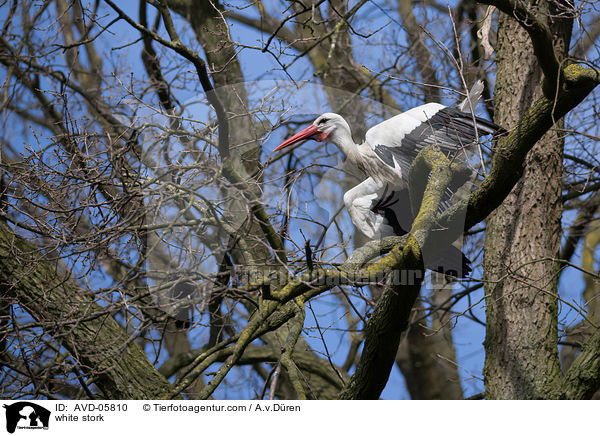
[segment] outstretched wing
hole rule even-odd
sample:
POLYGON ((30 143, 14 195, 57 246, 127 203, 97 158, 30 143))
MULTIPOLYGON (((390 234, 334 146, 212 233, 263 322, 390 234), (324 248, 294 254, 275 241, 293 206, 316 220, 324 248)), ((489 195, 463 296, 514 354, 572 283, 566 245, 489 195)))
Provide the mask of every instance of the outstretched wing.
POLYGON ((466 148, 474 143, 479 136, 501 132, 500 127, 489 121, 458 110, 435 103, 430 103, 412 109, 391 118, 369 129, 366 135, 366 141, 377 156, 385 164, 401 171, 402 177, 406 181, 410 166, 421 149, 429 145, 436 144, 448 157, 454 157, 465 152, 466 148))
MULTIPOLYGON (((482 118, 476 117, 469 113, 435 103, 430 103, 412 109, 389 119, 371 128, 366 135, 366 142, 383 164, 388 166, 401 176, 403 180, 408 181, 408 172, 412 163, 421 149, 430 145, 436 145, 451 159, 462 155, 466 159, 466 150, 481 136, 503 132, 500 126, 482 118)), ((450 187, 444 197, 444 202, 446 206, 454 191, 450 187)))

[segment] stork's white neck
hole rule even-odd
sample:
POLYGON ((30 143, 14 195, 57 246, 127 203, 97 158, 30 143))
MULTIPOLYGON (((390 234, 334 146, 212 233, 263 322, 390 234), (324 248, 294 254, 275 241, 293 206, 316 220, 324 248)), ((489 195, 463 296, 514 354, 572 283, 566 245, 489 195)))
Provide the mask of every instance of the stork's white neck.
POLYGON ((329 138, 329 140, 337 146, 348 158, 352 159, 357 152, 357 145, 353 141, 349 125, 344 121, 344 123, 337 126, 336 130, 333 130, 329 138))

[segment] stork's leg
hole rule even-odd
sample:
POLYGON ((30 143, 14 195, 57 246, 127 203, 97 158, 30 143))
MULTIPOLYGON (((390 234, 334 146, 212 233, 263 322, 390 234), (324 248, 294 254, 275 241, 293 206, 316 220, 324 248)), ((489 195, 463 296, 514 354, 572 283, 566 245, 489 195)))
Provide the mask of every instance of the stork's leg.
MULTIPOLYGON (((412 225, 413 219, 410 209, 408 192, 401 187, 393 187, 374 181, 371 177, 367 179, 344 194, 344 202, 353 223, 364 235, 371 239, 380 238, 391 235, 402 235, 409 231, 412 225)), ((430 252, 426 250, 423 254, 423 260, 428 269, 457 277, 466 277, 471 270, 470 261, 458 248, 451 245, 439 251, 430 252)), ((435 234, 429 237, 435 238, 435 234)))
POLYGON ((371 209, 372 205, 378 200, 384 189, 384 184, 369 177, 365 180, 344 194, 344 203, 354 225, 368 238, 373 239, 379 236, 384 217, 375 213, 371 209))

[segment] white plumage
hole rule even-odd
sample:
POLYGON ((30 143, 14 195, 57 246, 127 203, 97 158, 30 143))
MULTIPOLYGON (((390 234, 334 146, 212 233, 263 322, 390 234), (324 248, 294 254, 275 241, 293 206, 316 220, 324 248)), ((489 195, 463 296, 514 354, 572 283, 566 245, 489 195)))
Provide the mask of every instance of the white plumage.
MULTIPOLYGON (((424 147, 435 144, 451 159, 466 153, 466 149, 478 140, 480 135, 495 134, 501 131, 500 127, 491 122, 473 115, 471 111, 476 106, 484 85, 478 81, 465 100, 455 109, 436 103, 428 103, 409 110, 384 121, 368 130, 363 143, 359 145, 354 143, 349 125, 340 115, 333 113, 322 114, 310 125, 280 144, 275 150, 279 150, 305 139, 326 140, 335 144, 366 176, 364 181, 345 193, 344 203, 355 226, 366 236, 372 239, 392 234, 401 235, 410 230, 412 215, 406 191, 409 169, 418 152, 424 147)), ((445 197, 446 203, 452 194, 450 190, 445 197)))

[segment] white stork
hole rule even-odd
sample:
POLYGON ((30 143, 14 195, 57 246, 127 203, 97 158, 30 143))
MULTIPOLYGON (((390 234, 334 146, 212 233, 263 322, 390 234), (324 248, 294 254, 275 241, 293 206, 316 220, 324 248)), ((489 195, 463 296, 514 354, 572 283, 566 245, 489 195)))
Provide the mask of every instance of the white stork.
MULTIPOLYGON (((479 81, 473 87, 464 101, 456 108, 447 107, 438 103, 428 103, 409 110, 384 121, 369 129, 362 144, 354 143, 349 125, 342 116, 334 113, 326 113, 319 116, 313 123, 280 144, 274 151, 282 149, 303 140, 329 141, 335 144, 349 160, 359 168, 368 178, 344 194, 344 203, 355 226, 370 239, 392 235, 403 235, 410 229, 414 218, 410 206, 407 187, 409 169, 418 152, 425 146, 435 144, 449 157, 454 158, 466 153, 467 148, 475 143, 479 136, 501 133, 502 128, 489 121, 472 115, 472 111, 477 104, 483 89, 483 83, 479 81)), ((469 261, 458 249, 451 247, 435 258, 444 264, 430 268, 462 277, 470 272, 469 261), (445 262, 448 257, 458 257, 459 262, 445 262)), ((441 209, 446 208, 453 191, 448 189, 441 209)), ((428 267, 433 264, 424 259, 428 267)))

